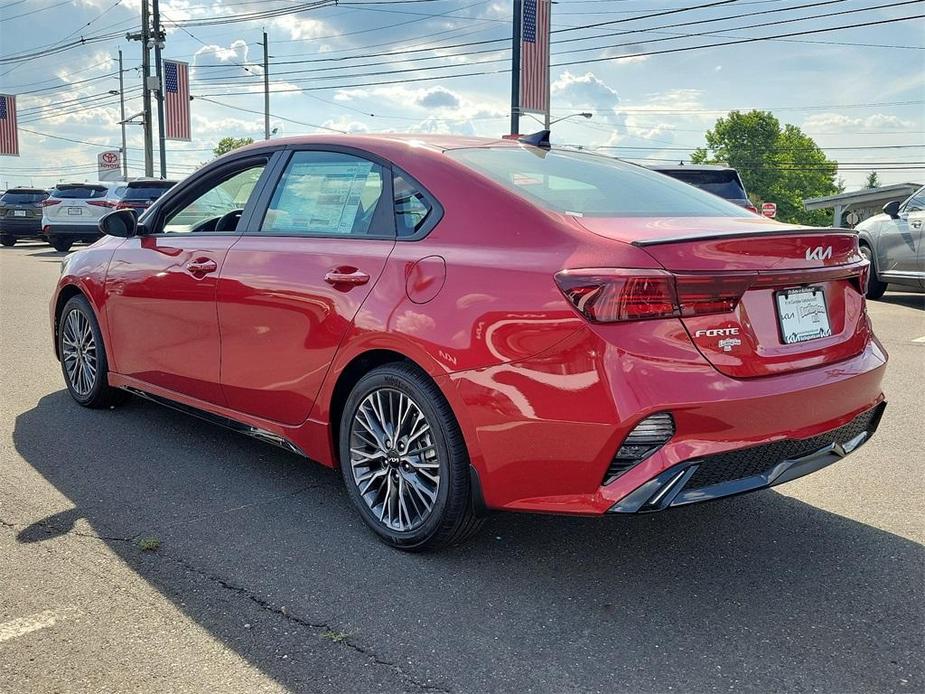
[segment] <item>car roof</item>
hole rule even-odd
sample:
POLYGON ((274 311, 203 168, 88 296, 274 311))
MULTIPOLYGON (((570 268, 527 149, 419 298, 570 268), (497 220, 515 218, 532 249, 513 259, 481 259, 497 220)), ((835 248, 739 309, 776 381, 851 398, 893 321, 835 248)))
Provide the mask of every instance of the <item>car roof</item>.
POLYGON ((23 186, 19 186, 7 189, 6 189, 3 194, 10 193, 47 193, 47 189, 29 187, 23 186))
POLYGON ((360 147, 393 143, 403 143, 427 148, 436 151, 470 147, 500 146, 504 145, 517 146, 521 144, 514 140, 496 138, 442 134, 394 133, 365 133, 361 134, 337 134, 303 135, 256 142, 233 151, 240 152, 255 149, 262 149, 268 146, 327 145, 360 147))

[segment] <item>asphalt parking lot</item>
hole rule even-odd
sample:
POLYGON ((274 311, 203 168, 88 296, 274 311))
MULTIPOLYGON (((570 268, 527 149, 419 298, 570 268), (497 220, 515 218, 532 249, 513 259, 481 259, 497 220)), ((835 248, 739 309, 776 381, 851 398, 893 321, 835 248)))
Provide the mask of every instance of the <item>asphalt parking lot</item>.
POLYGON ((47 306, 62 255, 39 243, 0 249, 0 390, 3 394, 0 481, 0 692, 101 691, 651 692, 688 691, 925 692, 925 512, 925 406, 925 294, 892 292, 870 306, 874 327, 893 358, 884 387, 890 404, 877 437, 856 454, 815 475, 763 492, 700 507, 636 518, 579 519, 497 513, 474 541, 444 553, 420 556, 398 553, 377 542, 352 511, 337 474, 282 451, 136 398, 114 411, 86 411, 70 402, 50 346, 47 306), (142 551, 139 538, 157 538, 156 551, 142 551))

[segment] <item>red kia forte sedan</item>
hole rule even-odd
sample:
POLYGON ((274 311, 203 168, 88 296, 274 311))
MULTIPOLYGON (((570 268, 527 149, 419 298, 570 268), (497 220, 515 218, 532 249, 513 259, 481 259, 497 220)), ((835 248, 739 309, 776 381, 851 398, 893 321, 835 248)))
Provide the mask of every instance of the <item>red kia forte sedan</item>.
POLYGON ((107 407, 129 392, 228 426, 340 470, 353 504, 371 529, 392 546, 415 551, 457 542, 476 530, 487 509, 593 515, 642 513, 716 499, 785 482, 835 462, 865 442, 876 430, 885 405, 881 387, 887 356, 872 333, 864 302, 869 267, 852 232, 781 225, 658 173, 607 157, 524 142, 470 138, 380 135, 293 138, 259 143, 217 159, 165 194, 138 218, 128 210, 111 212, 100 224, 106 238, 67 257, 51 309, 55 348, 69 392, 84 407, 107 407))

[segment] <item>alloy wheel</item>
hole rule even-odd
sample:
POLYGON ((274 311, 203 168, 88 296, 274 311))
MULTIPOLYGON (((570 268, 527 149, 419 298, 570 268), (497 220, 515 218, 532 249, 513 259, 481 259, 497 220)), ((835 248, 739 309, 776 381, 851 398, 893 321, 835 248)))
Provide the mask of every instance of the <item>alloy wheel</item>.
POLYGON ((62 358, 69 382, 75 392, 81 397, 87 397, 91 392, 95 384, 98 371, 97 348, 89 318, 81 311, 73 308, 66 316, 63 322, 62 343, 62 358))
POLYGON ((420 527, 430 515, 436 501, 441 480, 439 459, 431 426, 418 404, 404 392, 390 388, 380 388, 368 394, 358 406, 351 421, 350 438, 350 461, 352 476, 360 495, 379 522, 394 531, 409 531, 420 527))

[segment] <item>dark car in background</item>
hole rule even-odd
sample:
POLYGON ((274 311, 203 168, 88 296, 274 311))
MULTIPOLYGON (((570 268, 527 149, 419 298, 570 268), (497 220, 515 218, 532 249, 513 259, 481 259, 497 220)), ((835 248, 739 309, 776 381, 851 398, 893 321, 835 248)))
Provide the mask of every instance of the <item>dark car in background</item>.
POLYGON ((715 165, 653 165, 648 168, 694 186, 718 196, 758 214, 757 208, 750 202, 743 182, 737 170, 730 167, 715 165))
POLYGON ((40 238, 42 217, 42 203, 49 195, 48 191, 39 188, 17 187, 5 191, 0 198, 0 242, 4 246, 13 246, 18 239, 31 238, 40 238))
POLYGON ((111 199, 116 209, 133 209, 140 212, 146 209, 156 200, 168 190, 175 185, 175 181, 152 179, 139 179, 128 182, 112 190, 111 199))

